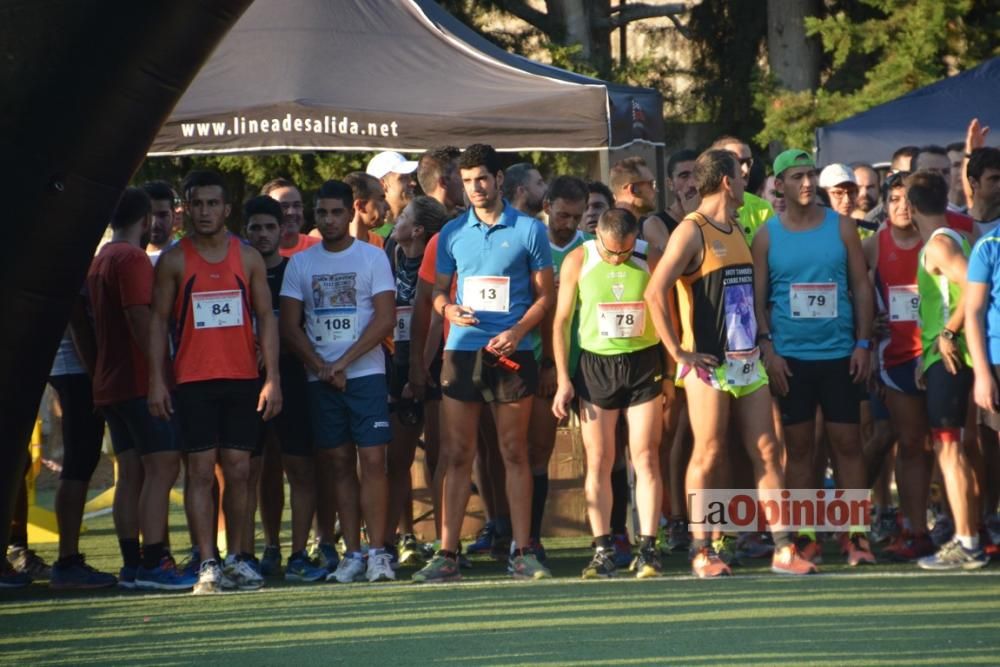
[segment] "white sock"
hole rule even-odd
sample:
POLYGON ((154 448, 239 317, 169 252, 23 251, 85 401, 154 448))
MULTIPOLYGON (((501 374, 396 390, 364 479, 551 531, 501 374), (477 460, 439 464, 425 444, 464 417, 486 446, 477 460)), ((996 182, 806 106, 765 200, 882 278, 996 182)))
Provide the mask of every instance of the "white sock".
POLYGON ((979 549, 979 536, 964 536, 956 535, 955 537, 964 548, 969 551, 974 551, 979 549))

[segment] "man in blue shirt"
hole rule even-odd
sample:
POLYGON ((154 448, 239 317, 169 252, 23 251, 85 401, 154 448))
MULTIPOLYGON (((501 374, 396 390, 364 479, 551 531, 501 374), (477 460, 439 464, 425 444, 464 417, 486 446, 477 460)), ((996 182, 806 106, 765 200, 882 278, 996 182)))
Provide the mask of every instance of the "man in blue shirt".
POLYGON ((477 429, 483 404, 491 402, 507 477, 506 485, 515 543, 512 548, 511 571, 515 578, 540 579, 551 575, 528 548, 532 483, 527 447, 527 433, 532 401, 538 383, 538 368, 532 352, 538 325, 554 302, 552 259, 546 229, 540 221, 519 212, 501 197, 503 177, 497 153, 491 146, 476 144, 468 147, 459 160, 459 169, 471 209, 447 224, 439 234, 433 308, 452 325, 446 342, 441 375, 442 462, 445 466, 443 487, 442 548, 431 562, 412 578, 416 581, 446 581, 460 578, 457 562, 458 540, 470 491, 469 481, 475 454, 477 429), (455 302, 451 300, 450 289, 457 278, 455 302))

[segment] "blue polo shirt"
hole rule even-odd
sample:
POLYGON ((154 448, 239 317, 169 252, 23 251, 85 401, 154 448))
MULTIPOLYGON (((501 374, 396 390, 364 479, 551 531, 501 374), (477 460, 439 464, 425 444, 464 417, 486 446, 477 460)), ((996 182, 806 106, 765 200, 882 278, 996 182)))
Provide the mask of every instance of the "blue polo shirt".
POLYGON ((996 228, 982 237, 975 243, 968 261, 968 281, 989 285, 989 292, 986 316, 986 334, 989 360, 991 364, 1000 364, 1000 228, 996 228))
MULTIPOLYGON (((467 327, 451 326, 445 346, 445 350, 475 351, 487 344, 490 339, 514 326, 523 316, 534 301, 530 273, 553 266, 546 228, 542 222, 515 209, 505 199, 502 217, 492 227, 482 223, 471 208, 465 213, 446 224, 439 235, 436 270, 439 274, 457 274, 457 304, 467 305, 466 280, 471 279, 469 288, 482 286, 488 290, 496 288, 492 294, 502 296, 504 288, 509 291, 505 312, 475 308, 478 325, 467 327)), ((533 331, 519 342, 518 350, 531 350, 537 333, 533 331)))

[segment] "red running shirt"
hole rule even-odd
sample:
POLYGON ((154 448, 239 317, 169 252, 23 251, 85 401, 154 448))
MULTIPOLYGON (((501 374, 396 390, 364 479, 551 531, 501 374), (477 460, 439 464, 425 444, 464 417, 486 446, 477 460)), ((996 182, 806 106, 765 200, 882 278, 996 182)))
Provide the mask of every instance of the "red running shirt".
POLYGON ((878 231, 878 257, 875 279, 879 310, 887 314, 890 334, 889 338, 880 342, 879 349, 880 361, 883 368, 889 368, 906 363, 920 356, 922 351, 921 332, 918 321, 919 297, 917 290, 917 275, 918 259, 923 243, 918 241, 911 249, 902 249, 895 243, 888 225, 878 231))
POLYGON ((189 238, 182 239, 180 243, 184 256, 184 274, 182 284, 175 302, 173 314, 177 335, 174 367, 178 384, 200 381, 224 379, 254 379, 258 377, 255 343, 252 325, 249 285, 244 272, 239 239, 230 236, 227 256, 219 263, 210 263, 203 258, 189 238))

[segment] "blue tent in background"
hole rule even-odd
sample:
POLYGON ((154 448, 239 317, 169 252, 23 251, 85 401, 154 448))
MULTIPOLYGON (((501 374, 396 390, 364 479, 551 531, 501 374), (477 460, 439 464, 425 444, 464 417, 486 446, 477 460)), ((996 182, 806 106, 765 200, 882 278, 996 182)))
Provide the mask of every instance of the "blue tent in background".
POLYGON ((820 166, 858 161, 873 163, 888 162, 894 150, 907 145, 941 145, 964 140, 970 119, 978 117, 982 124, 994 128, 988 141, 1000 144, 1000 56, 955 76, 947 78, 834 124, 816 130, 817 161, 820 166))

